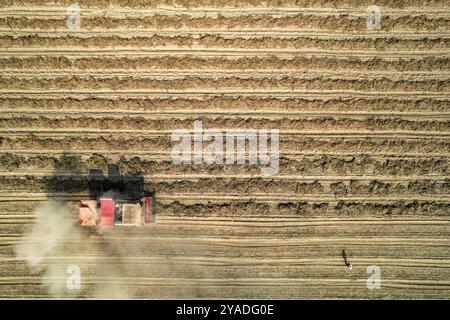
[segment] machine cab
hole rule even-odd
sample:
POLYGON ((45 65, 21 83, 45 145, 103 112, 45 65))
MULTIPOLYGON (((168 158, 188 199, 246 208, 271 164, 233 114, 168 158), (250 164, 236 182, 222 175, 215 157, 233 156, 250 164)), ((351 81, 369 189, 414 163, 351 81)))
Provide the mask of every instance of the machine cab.
POLYGON ((129 200, 109 198, 100 198, 98 201, 94 200, 81 200, 79 210, 79 223, 83 226, 94 226, 98 225, 106 227, 111 227, 115 225, 130 226, 142 226, 154 221, 155 209, 155 196, 151 194, 146 194, 139 200, 129 200))

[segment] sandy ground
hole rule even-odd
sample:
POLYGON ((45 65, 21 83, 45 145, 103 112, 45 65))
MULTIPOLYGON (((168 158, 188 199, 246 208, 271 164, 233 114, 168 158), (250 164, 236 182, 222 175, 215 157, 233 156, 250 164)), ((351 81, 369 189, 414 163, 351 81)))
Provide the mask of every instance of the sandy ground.
POLYGON ((367 30, 367 1, 270 1, 266 3, 238 0, 224 6, 223 1, 153 1, 151 6, 144 1, 77 1, 81 8, 81 30, 69 31, 66 26, 68 1, 0 1, 0 298, 268 298, 370 298, 450 298, 450 197, 449 193, 450 127, 450 8, 447 1, 376 1, 382 11, 381 30, 367 30), (175 129, 192 129, 194 120, 202 120, 205 129, 278 129, 280 133, 280 167, 277 176, 262 177, 258 165, 174 165, 171 161, 171 132, 175 129), (81 230, 77 225, 77 200, 88 196, 87 176, 90 170, 107 170, 108 164, 117 164, 121 172, 143 174, 145 189, 158 192, 158 222, 148 227, 107 230, 81 230), (39 265, 34 267, 17 251, 21 244, 47 245, 39 265), (73 264, 81 267, 81 289, 65 290, 66 268, 73 264), (381 267, 381 289, 368 290, 366 267, 374 265, 381 267), (64 203, 46 221, 38 213, 50 203, 64 203), (346 270, 341 253, 347 251, 354 270, 346 270))

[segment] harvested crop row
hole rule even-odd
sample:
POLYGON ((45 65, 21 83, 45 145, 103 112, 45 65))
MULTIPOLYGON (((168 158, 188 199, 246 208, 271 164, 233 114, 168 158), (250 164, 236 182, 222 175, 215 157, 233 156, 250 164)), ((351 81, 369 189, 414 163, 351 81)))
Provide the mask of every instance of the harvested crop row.
POLYGON ((416 90, 434 92, 450 92, 450 78, 417 80, 399 79, 393 80, 380 77, 371 80, 359 79, 343 79, 322 77, 308 74, 301 77, 290 77, 281 75, 259 79, 238 77, 229 77, 212 79, 188 76, 183 78, 163 80, 148 78, 137 79, 131 76, 102 79, 91 76, 82 77, 76 76, 54 78, 50 79, 43 77, 31 79, 23 79, 16 77, 10 77, 0 76, 0 85, 4 90, 25 88, 30 89, 69 89, 92 88, 92 90, 125 88, 129 89, 188 90, 194 88, 224 88, 233 89, 237 88, 246 89, 272 89, 277 88, 294 90, 298 89, 349 90, 360 90, 369 91, 374 90, 405 91, 412 87, 416 90))
MULTIPOLYGON (((354 180, 348 181, 329 181, 324 180, 306 181, 302 178, 290 179, 269 179, 255 178, 250 180, 213 177, 209 178, 200 178, 195 177, 180 177, 174 181, 152 181, 151 177, 145 177, 144 186, 146 190, 157 190, 161 194, 170 194, 185 193, 200 194, 213 193, 218 194, 223 190, 233 190, 233 195, 240 195, 251 200, 256 194, 264 194, 269 198, 277 192, 283 192, 287 199, 290 195, 315 196, 326 195, 342 197, 363 196, 400 196, 408 195, 412 197, 417 197, 423 195, 429 195, 438 198, 446 195, 450 186, 450 179, 443 181, 414 180, 412 177, 410 181, 388 182, 375 180, 361 181, 354 180), (266 192, 271 189, 271 193, 266 192)), ((65 176, 53 175, 47 177, 23 176, 5 176, 1 175, 0 180, 3 190, 14 191, 24 191, 32 193, 55 192, 62 190, 69 192, 89 192, 89 179, 85 176, 69 175, 65 176)), ((104 190, 109 190, 106 185, 104 190)))
POLYGON ((449 132, 450 120, 430 120, 419 118, 412 120, 403 119, 399 117, 365 117, 358 119, 347 117, 338 118, 330 117, 308 117, 296 119, 284 117, 279 119, 265 119, 263 115, 258 118, 250 117, 233 118, 224 116, 214 117, 204 117, 200 116, 182 119, 173 117, 165 119, 126 116, 112 117, 78 117, 66 116, 62 118, 55 116, 41 116, 37 117, 17 116, 10 117, 6 116, 0 117, 0 127, 12 132, 25 129, 44 128, 80 129, 101 128, 105 130, 112 129, 119 130, 148 129, 152 130, 183 129, 192 130, 195 121, 202 121, 202 125, 205 130, 215 128, 225 131, 235 129, 270 129, 275 128, 281 131, 286 130, 294 131, 299 130, 318 130, 324 132, 328 130, 341 131, 373 130, 386 131, 392 130, 415 131, 436 131, 442 133, 449 132))
MULTIPOLYGON (((153 228, 152 235, 158 238, 169 238, 176 237, 180 232, 195 231, 200 237, 225 237, 231 232, 236 238, 249 240, 254 238, 263 239, 287 239, 291 238, 298 239, 303 237, 307 231, 313 239, 323 238, 327 240, 341 234, 345 239, 353 234, 363 238, 370 236, 388 238, 394 237, 399 233, 405 238, 413 238, 413 235, 418 235, 428 241, 437 233, 441 233, 446 237, 450 231, 450 221, 444 217, 432 217, 425 221, 419 216, 398 217, 394 216, 388 220, 376 218, 364 217, 356 219, 348 218, 333 219, 316 217, 312 218, 305 217, 300 220, 293 217, 285 217, 270 215, 265 218, 259 217, 212 217, 205 219, 194 217, 188 218, 184 217, 162 216, 158 217, 159 228, 153 228), (209 225, 214 228, 204 228, 209 225)), ((0 225, 0 230, 12 241, 18 239, 26 225, 36 219, 34 215, 6 213, 0 213, 0 221, 5 223, 0 225)), ((121 229, 115 231, 120 236, 126 234, 131 238, 136 238, 146 236, 146 232, 140 228, 127 230, 121 229)), ((389 255, 381 262, 407 266, 417 258, 414 254, 405 259, 394 260, 389 255)), ((268 259, 263 262, 249 257, 234 258, 234 259, 245 260, 255 265, 278 263, 273 259, 268 259)), ((436 257, 428 257, 420 262, 424 266, 431 266, 437 262, 436 257)), ((146 257, 133 257, 134 263, 146 265, 151 258, 146 257)), ((434 266, 438 268, 450 268, 450 260, 442 259, 441 264, 434 266)), ((117 262, 117 256, 101 257, 107 262, 117 262)), ((282 259, 286 262, 295 262, 299 265, 307 264, 307 261, 282 259)), ((322 258, 324 265, 332 266, 332 259, 322 258)), ((92 256, 77 257, 86 261, 93 260, 92 256)), ((5 263, 9 258, 0 258, 0 264, 5 263)), ((186 257, 186 259, 195 259, 200 257, 186 257)), ((312 254, 309 258, 313 258, 312 254)))
MULTIPOLYGON (((18 153, 0 153, 0 171, 10 171, 19 172, 23 170, 29 170, 33 172, 70 172, 79 173, 102 169, 106 172, 108 165, 116 164, 122 173, 141 173, 145 175, 154 175, 163 172, 167 174, 212 174, 251 175, 259 172, 259 168, 249 164, 230 166, 216 165, 190 166, 175 166, 170 159, 170 155, 166 153, 165 158, 157 160, 150 150, 146 157, 132 155, 125 156, 126 151, 121 151, 122 155, 113 157, 105 153, 89 153, 82 156, 78 153, 73 154, 67 153, 57 156, 53 154, 44 154, 38 155, 18 153)), ((321 155, 305 156, 288 156, 281 154, 279 175, 290 175, 294 174, 309 175, 343 175, 342 179, 346 179, 345 175, 381 175, 406 176, 431 175, 437 179, 436 175, 446 176, 450 170, 450 159, 446 156, 439 157, 423 155, 419 157, 408 158, 404 156, 391 157, 385 156, 356 155, 352 156, 321 155)))
MULTIPOLYGON (((219 12, 216 17, 193 17, 185 14, 169 15, 156 14, 152 16, 120 18, 96 16, 83 16, 83 30, 92 30, 101 28, 114 29, 141 28, 152 29, 173 28, 177 29, 210 28, 236 29, 249 28, 269 28, 273 29, 294 28, 309 28, 319 30, 365 31, 367 27, 367 21, 366 17, 351 16, 346 14, 325 16, 321 15, 296 13, 283 16, 275 16, 256 14, 236 16, 227 16, 219 12)), ((384 13, 383 18, 383 31, 400 30, 414 30, 418 31, 437 30, 448 30, 450 23, 450 18, 424 14, 412 17, 407 13, 401 16, 384 13)), ((8 16, 0 18, 0 28, 21 29, 56 29, 60 27, 65 27, 67 18, 63 14, 61 18, 51 18, 39 16, 15 17, 8 16)))
MULTIPOLYGON (((383 153, 401 153, 407 155, 412 153, 448 155, 450 151, 450 144, 449 139, 429 138, 423 139, 411 137, 408 141, 401 136, 397 138, 375 137, 365 137, 311 138, 300 135, 296 137, 280 137, 280 153, 299 150, 311 153, 344 152, 348 154, 383 153)), ((40 137, 35 134, 24 134, 20 136, 8 136, 4 133, 0 138, 0 148, 9 150, 20 149, 37 150, 41 149, 52 150, 68 150, 72 152, 79 150, 86 150, 86 146, 93 150, 124 150, 128 152, 139 151, 145 149, 157 153, 171 151, 171 141, 169 136, 149 137, 142 136, 128 137, 124 136, 116 137, 106 134, 98 134, 94 137, 87 137, 83 134, 77 136, 73 134, 62 138, 40 137)))
MULTIPOLYGON (((162 6, 167 6, 180 9, 188 8, 192 10, 199 8, 218 8, 229 7, 251 9, 266 8, 268 9, 301 7, 318 8, 324 9, 331 8, 340 8, 352 10, 356 8, 364 9, 373 3, 368 0, 361 1, 349 0, 339 0, 330 2, 329 0, 285 0, 282 4, 277 0, 271 0, 263 2, 252 0, 235 0, 230 4, 220 0, 196 0, 194 4, 188 0, 157 0, 149 2, 148 0, 136 0, 132 1, 122 0, 97 0, 94 5, 90 0, 78 0, 77 2, 80 6, 88 8, 93 8, 122 7, 139 9, 148 8, 156 8, 162 6)), ((401 1, 391 0, 379 0, 377 4, 386 8, 399 9, 404 9, 411 8, 415 9, 424 8, 432 8, 436 10, 443 9, 448 9, 448 2, 444 0, 431 0, 422 3, 412 0, 405 0, 401 1)), ((6 6, 19 5, 23 6, 34 5, 47 5, 47 0, 0 0, 0 6, 6 6)), ((52 4, 59 5, 69 6, 74 3, 69 0, 56 0, 52 4)))
POLYGON ((0 68, 5 69, 15 69, 19 68, 30 69, 34 68, 39 69, 51 68, 70 69, 112 69, 116 68, 145 69, 157 68, 161 69, 198 69, 253 70, 275 69, 294 70, 326 69, 331 70, 348 70, 355 69, 363 71, 370 71, 374 70, 385 71, 450 71, 449 56, 437 57, 418 57, 386 58, 382 56, 361 58, 357 57, 352 57, 350 51, 346 57, 320 57, 314 56, 310 57, 306 54, 298 53, 289 58, 277 57, 275 53, 269 57, 265 56, 255 57, 239 57, 234 59, 223 57, 206 57, 187 55, 180 56, 163 55, 159 57, 112 57, 106 53, 103 57, 69 57, 65 54, 59 54, 55 57, 47 55, 43 52, 34 57, 22 57, 19 51, 11 57, 0 57, 0 68))
POLYGON ((251 38, 228 37, 211 35, 204 35, 186 36, 182 35, 174 36, 150 35, 146 37, 142 36, 134 36, 126 37, 107 35, 101 36, 88 34, 84 37, 79 37, 68 35, 61 35, 57 37, 31 34, 25 35, 0 35, 0 46, 8 48, 43 46, 44 47, 96 47, 100 48, 117 47, 150 47, 167 46, 190 47, 194 46, 208 48, 246 48, 259 49, 276 48, 303 49, 308 48, 334 50, 376 50, 381 51, 392 50, 431 50, 445 52, 450 46, 450 39, 441 37, 433 38, 426 36, 419 39, 401 39, 393 37, 381 37, 375 38, 355 37, 340 39, 322 39, 312 36, 307 36, 284 39, 280 37, 276 38, 267 36, 258 38, 250 35, 251 38))
POLYGON ((278 98, 228 97, 215 97, 193 98, 186 97, 164 98, 140 98, 136 99, 130 98, 119 98, 115 99, 101 98, 92 98, 78 99, 74 98, 54 99, 43 99, 21 98, 10 99, 0 98, 0 109, 20 110, 24 109, 40 111, 49 110, 75 110, 80 112, 85 111, 93 112, 98 111, 112 112, 121 110, 128 111, 151 113, 169 111, 189 111, 221 110, 230 113, 249 111, 259 111, 268 113, 278 111, 299 112, 303 111, 342 112, 352 111, 361 112, 388 112, 393 115, 397 112, 405 112, 416 113, 433 111, 439 114, 450 111, 450 105, 448 100, 416 97, 411 97, 410 99, 381 96, 382 97, 358 98, 345 97, 339 98, 323 96, 315 98, 300 97, 294 98, 278 98))
MULTIPOLYGON (((221 195, 222 200, 214 200, 208 197, 201 198, 172 195, 168 200, 163 197, 158 203, 158 215, 180 217, 200 217, 204 218, 219 217, 252 217, 276 215, 290 217, 337 217, 342 216, 375 217, 406 216, 447 217, 450 209, 449 200, 418 197, 410 198, 406 197, 400 198, 381 198, 370 197, 361 199, 356 198, 334 197, 309 199, 305 197, 301 199, 288 199, 268 200, 263 198, 256 200, 248 197, 241 200, 237 197, 231 200, 221 195)), ((50 195, 40 197, 36 200, 29 193, 21 198, 17 198, 17 192, 13 192, 14 197, 8 197, 6 193, 2 198, 0 211, 17 212, 17 202, 22 201, 20 211, 27 210, 34 210, 36 206, 47 200, 50 195)), ((71 200, 79 199, 81 195, 77 195, 71 200)))

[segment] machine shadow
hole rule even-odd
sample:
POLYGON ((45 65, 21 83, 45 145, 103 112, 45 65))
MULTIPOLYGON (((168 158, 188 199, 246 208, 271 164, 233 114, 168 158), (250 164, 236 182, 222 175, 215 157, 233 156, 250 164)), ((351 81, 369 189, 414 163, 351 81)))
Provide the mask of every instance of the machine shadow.
POLYGON ((155 218, 156 209, 155 192, 146 190, 143 172, 133 173, 121 173, 118 165, 114 164, 105 164, 100 169, 87 170, 86 165, 82 160, 79 154, 67 152, 63 152, 60 158, 55 161, 52 174, 44 178, 44 189, 49 199, 70 199, 71 206, 76 206, 80 204, 75 200, 93 200, 98 201, 102 198, 111 198, 118 202, 135 202, 139 201, 144 197, 151 197, 152 209, 152 222, 155 218))

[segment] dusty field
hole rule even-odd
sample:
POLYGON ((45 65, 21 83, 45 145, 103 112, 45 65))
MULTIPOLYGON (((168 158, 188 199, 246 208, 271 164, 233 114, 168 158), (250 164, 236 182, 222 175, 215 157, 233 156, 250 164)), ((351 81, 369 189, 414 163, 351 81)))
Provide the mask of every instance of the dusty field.
POLYGON ((375 2, 382 9, 381 30, 367 30, 367 1, 343 0, 232 1, 225 6, 223 1, 165 1, 123 0, 77 1, 81 8, 81 30, 68 30, 66 9, 72 1, 0 1, 0 298, 105 297, 148 298, 368 298, 450 298, 450 89, 450 7, 447 0, 412 1, 384 0, 375 2), (276 176, 262 177, 258 165, 174 165, 171 161, 171 131, 182 128, 192 130, 194 120, 202 120, 204 128, 235 129, 280 129, 280 169, 276 176), (157 191, 158 203, 157 223, 143 229, 77 230, 77 200, 87 195, 87 175, 90 170, 107 170, 108 164, 117 164, 122 172, 144 174, 145 189, 157 191), (16 255, 16 249, 36 223, 36 210, 49 200, 64 200, 69 206, 73 233, 57 239, 37 271, 16 255), (70 265, 81 266, 82 280, 81 290, 58 290, 65 281, 65 268, 70 265), (368 290, 366 267, 374 264, 381 268, 381 289, 368 290), (347 251, 354 270, 347 270, 340 252, 347 251))

